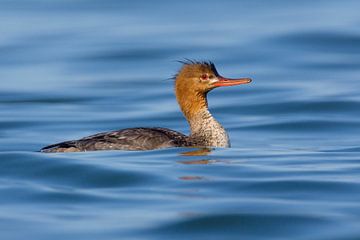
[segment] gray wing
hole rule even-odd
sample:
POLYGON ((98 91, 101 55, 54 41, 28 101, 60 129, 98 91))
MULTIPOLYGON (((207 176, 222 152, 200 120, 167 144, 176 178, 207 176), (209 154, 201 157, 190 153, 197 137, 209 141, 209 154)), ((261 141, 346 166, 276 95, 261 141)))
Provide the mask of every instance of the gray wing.
POLYGON ((164 128, 130 128, 116 131, 101 133, 93 135, 77 140, 64 142, 47 146, 40 150, 43 152, 75 152, 84 151, 107 150, 147 150, 170 147, 183 146, 187 144, 188 137, 185 135, 176 131, 164 128))

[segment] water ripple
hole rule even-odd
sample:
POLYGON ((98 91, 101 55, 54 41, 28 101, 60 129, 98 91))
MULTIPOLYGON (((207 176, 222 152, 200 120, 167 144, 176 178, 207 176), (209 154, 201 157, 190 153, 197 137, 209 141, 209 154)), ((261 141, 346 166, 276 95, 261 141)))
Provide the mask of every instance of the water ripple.
POLYGON ((286 237, 290 234, 303 233, 305 229, 322 228, 328 228, 334 226, 332 222, 322 217, 318 216, 294 215, 268 214, 229 214, 207 215, 199 217, 195 217, 163 226, 150 232, 151 233, 156 233, 163 237, 171 235, 176 232, 178 233, 175 237, 175 239, 180 239, 183 237, 190 236, 194 239, 199 239, 202 237, 208 236, 212 239, 211 235, 227 232, 227 239, 238 239, 239 235, 243 237, 255 239, 261 239, 264 234, 267 235, 271 233, 273 239, 286 237), (277 226, 283 226, 280 228, 277 226))

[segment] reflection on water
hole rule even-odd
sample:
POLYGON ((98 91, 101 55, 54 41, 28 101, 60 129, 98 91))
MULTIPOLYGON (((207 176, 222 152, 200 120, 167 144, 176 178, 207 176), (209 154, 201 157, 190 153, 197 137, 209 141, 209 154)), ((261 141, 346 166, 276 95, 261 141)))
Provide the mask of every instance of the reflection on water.
POLYGON ((181 155, 186 156, 205 156, 211 153, 212 149, 210 148, 202 148, 198 149, 190 151, 182 152, 181 155))
POLYGON ((203 180, 206 178, 199 176, 183 176, 179 177, 179 179, 188 181, 191 180, 189 181, 198 180, 203 180))
POLYGON ((297 4, 291 1, 191 1, 131 1, 42 1, 36 0, 26 1, 2 1, 0 12, 0 219, 1 239, 182 239, 360 239, 360 214, 359 157, 360 129, 359 6, 358 1, 303 1, 297 4), (43 146, 100 132, 132 127, 166 127, 188 134, 188 126, 179 109, 173 94, 173 81, 167 81, 180 67, 177 61, 185 58, 214 61, 219 71, 228 77, 249 76, 255 79, 251 86, 216 89, 208 95, 210 111, 228 131, 232 145, 232 149, 166 149, 142 152, 109 151, 47 155, 36 152, 43 146))
POLYGON ((192 160, 182 161, 178 161, 179 163, 184 164, 210 164, 215 163, 218 161, 216 160, 212 160, 202 159, 200 160, 192 160))
MULTIPOLYGON (((178 163, 183 164, 189 165, 194 164, 205 164, 203 165, 218 163, 227 163, 227 161, 212 159, 211 160, 211 156, 207 158, 209 159, 204 159, 188 160, 184 160, 178 161, 178 163)), ((208 148, 201 148, 196 150, 181 152, 180 154, 183 156, 189 156, 187 157, 196 156, 206 156, 210 155, 213 150, 215 150, 216 149, 208 148)))

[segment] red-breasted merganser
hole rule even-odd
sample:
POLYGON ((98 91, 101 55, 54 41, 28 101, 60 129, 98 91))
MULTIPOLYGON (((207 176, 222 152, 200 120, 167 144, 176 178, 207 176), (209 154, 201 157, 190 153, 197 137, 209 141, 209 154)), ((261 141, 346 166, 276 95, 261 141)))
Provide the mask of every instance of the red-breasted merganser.
POLYGON ((164 128, 131 128, 96 134, 77 140, 63 142, 47 146, 41 149, 42 152, 73 152, 103 150, 148 150, 171 147, 230 147, 230 143, 228 135, 223 127, 211 114, 208 109, 207 97, 207 93, 216 87, 231 86, 250 83, 252 79, 248 78, 231 79, 225 78, 218 74, 214 64, 210 62, 201 62, 189 61, 185 63, 175 77, 175 92, 177 101, 182 111, 190 126, 191 134, 188 136, 176 131, 164 128))

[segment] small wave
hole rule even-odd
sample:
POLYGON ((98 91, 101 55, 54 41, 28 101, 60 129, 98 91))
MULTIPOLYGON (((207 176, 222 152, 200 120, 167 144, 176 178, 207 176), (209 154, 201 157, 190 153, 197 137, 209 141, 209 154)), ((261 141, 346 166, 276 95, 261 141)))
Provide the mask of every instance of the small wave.
POLYGON ((323 120, 305 120, 303 121, 295 120, 293 121, 281 122, 260 124, 238 127, 234 128, 239 130, 244 129, 252 130, 271 131, 299 132, 297 133, 304 132, 341 132, 343 133, 351 131, 355 131, 360 128, 360 123, 356 122, 339 121, 323 120))
POLYGON ((312 232, 311 229, 318 228, 330 227, 333 225, 331 221, 325 219, 317 216, 306 215, 274 214, 250 214, 244 213, 232 214, 213 214, 189 218, 185 220, 175 222, 171 224, 166 224, 165 225, 150 231, 150 234, 157 234, 161 236, 166 236, 175 234, 178 239, 182 237, 189 236, 198 238, 202 235, 209 239, 210 234, 217 234, 222 233, 228 239, 238 239, 238 236, 247 237, 253 237, 255 240, 258 237, 262 237, 267 234, 271 234, 272 237, 285 237, 291 234, 301 233, 303 235, 306 230, 312 232))
POLYGON ((360 51, 360 35, 353 33, 333 32, 327 31, 313 32, 310 31, 306 32, 296 32, 283 34, 267 40, 280 46, 280 45, 285 46, 283 45, 302 47, 302 51, 306 49, 317 52, 324 51, 343 53, 352 54, 358 54, 360 51))

